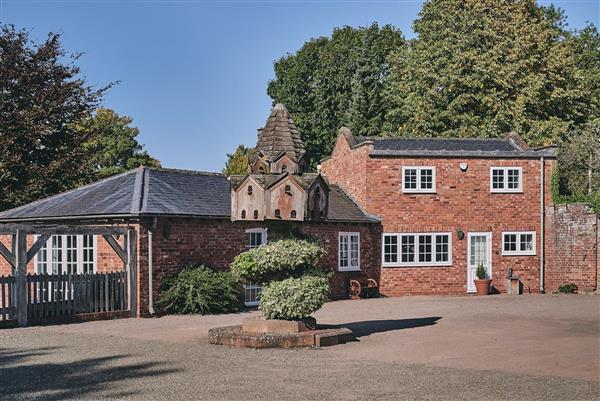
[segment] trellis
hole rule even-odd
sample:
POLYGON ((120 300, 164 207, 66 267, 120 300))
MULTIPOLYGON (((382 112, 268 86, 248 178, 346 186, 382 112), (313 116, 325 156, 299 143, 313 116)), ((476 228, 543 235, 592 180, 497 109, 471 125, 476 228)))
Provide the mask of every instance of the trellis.
POLYGON ((0 255, 13 267, 14 275, 14 282, 13 286, 14 294, 11 301, 16 309, 16 317, 19 326, 27 326, 28 320, 27 265, 43 247, 52 235, 101 235, 121 260, 125 266, 128 282, 128 307, 132 317, 136 317, 137 309, 136 275, 137 271, 137 232, 131 227, 80 225, 19 224, 6 223, 0 225, 0 235, 12 235, 12 245, 10 249, 0 241, 0 255), (35 235, 39 236, 28 249, 26 240, 28 235, 35 235), (121 247, 115 236, 124 236, 125 247, 121 247))

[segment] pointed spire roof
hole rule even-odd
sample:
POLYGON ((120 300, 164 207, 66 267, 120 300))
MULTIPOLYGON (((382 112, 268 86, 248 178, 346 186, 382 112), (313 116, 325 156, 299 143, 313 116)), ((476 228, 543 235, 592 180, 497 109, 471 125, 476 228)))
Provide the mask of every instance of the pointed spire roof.
POLYGON ((297 162, 303 157, 306 152, 304 145, 301 139, 288 111, 284 105, 280 103, 275 105, 264 126, 259 132, 256 148, 256 150, 262 153, 272 160, 277 158, 284 153, 288 154, 291 157, 297 162))

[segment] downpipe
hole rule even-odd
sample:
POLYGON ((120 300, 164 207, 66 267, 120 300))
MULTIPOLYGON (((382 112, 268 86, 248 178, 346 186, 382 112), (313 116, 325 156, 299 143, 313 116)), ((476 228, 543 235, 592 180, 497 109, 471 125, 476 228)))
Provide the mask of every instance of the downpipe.
POLYGON ((540 172, 540 232, 540 293, 545 293, 545 161, 543 153, 540 160, 541 167, 540 172))
POLYGON ((153 232, 156 226, 156 218, 154 218, 151 225, 148 228, 148 286, 149 290, 148 305, 148 311, 151 316, 154 316, 156 313, 154 308, 153 293, 153 232))

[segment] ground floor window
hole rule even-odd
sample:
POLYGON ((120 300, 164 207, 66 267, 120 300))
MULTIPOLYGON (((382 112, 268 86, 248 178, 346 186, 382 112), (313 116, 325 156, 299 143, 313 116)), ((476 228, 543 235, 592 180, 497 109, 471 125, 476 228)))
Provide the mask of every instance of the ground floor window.
POLYGON ((339 262, 338 267, 340 271, 356 271, 360 270, 360 233, 348 232, 339 232, 339 262))
POLYGON ((535 240, 535 232, 503 232, 502 235, 503 240, 502 249, 502 255, 536 255, 535 240))
POLYGON ((452 265, 451 244, 451 233, 387 233, 383 235, 382 254, 383 266, 447 266, 452 265))
MULTIPOLYGON (((246 249, 250 249, 255 248, 267 242, 267 228, 253 228, 245 231, 245 243, 246 249)), ((244 301, 246 306, 255 306, 259 304, 260 295, 263 289, 261 286, 251 282, 244 282, 244 301)))
POLYGON ((97 246, 96 237, 92 235, 52 235, 37 254, 34 260, 36 274, 77 274, 92 273, 96 272, 96 254, 97 246))

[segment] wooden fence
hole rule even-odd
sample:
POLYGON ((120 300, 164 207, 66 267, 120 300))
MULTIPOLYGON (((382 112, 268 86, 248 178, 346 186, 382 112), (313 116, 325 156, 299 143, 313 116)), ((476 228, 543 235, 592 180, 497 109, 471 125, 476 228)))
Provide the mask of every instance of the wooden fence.
POLYGON ((50 317, 66 316, 79 314, 127 310, 127 273, 123 271, 106 273, 68 275, 64 274, 51 275, 45 274, 28 274, 27 281, 28 317, 32 320, 44 319, 50 317))
MULTIPOLYGON (((126 271, 88 274, 28 274, 26 278, 27 308, 28 319, 32 321, 42 321, 52 318, 72 316, 80 314, 107 312, 124 311, 128 309, 128 284, 126 271)), ((16 311, 14 307, 14 300, 15 279, 12 275, 7 277, 0 277, 0 289, 1 303, 0 318, 4 321, 16 320, 16 311)))
POLYGON ((0 276, 0 308, 0 321, 4 322, 11 321, 16 319, 16 310, 13 299, 14 295, 14 286, 15 280, 13 276, 0 276))

